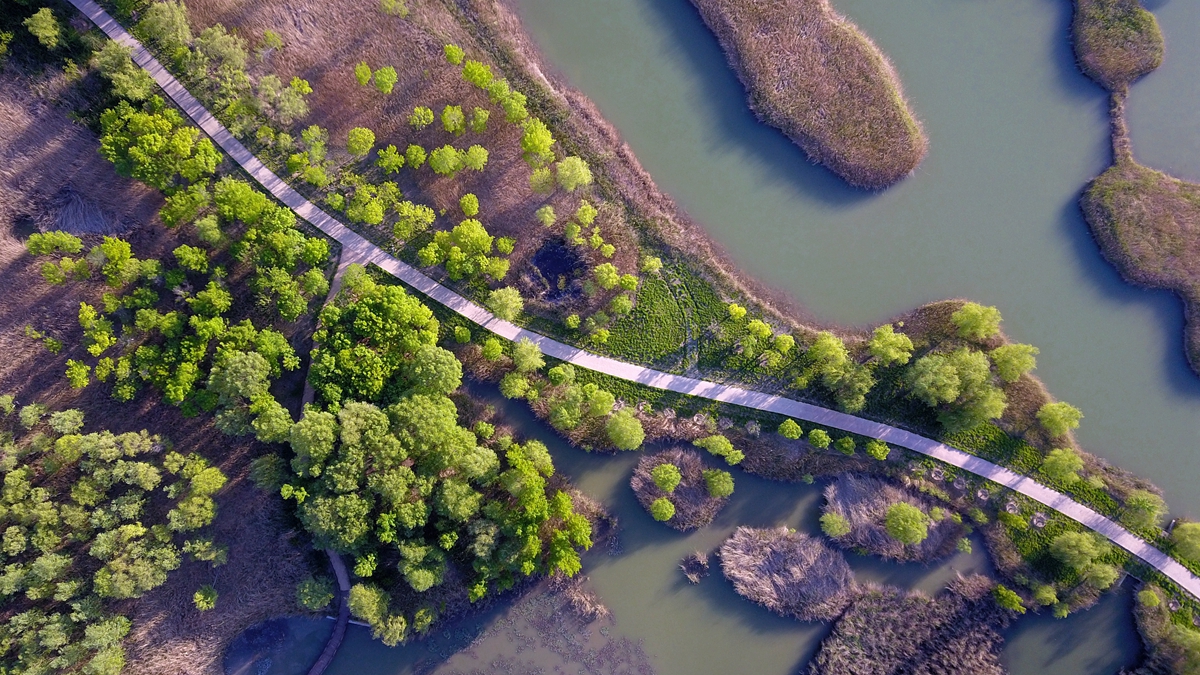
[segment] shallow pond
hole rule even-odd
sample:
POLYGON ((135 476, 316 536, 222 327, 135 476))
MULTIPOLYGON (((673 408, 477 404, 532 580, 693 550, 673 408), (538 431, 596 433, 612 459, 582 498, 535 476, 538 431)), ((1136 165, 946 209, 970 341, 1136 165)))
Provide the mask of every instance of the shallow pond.
MULTIPOLYGON (((558 606, 544 592, 504 600, 480 615, 448 626, 433 639, 393 649, 371 640, 368 629, 351 625, 345 642, 327 673, 331 675, 407 675, 411 673, 643 673, 648 667, 663 675, 746 673, 781 675, 796 673, 815 653, 830 625, 803 623, 777 616, 739 597, 717 570, 695 586, 686 581, 677 565, 690 552, 714 550, 738 525, 769 526, 784 524, 816 535, 822 486, 772 482, 737 472, 735 496, 709 527, 684 535, 653 521, 638 504, 628 482, 640 453, 618 455, 590 454, 569 446, 531 415, 526 406, 504 400, 492 387, 474 386, 472 392, 489 400, 507 421, 550 447, 557 467, 585 492, 602 501, 621 524, 615 546, 598 546, 583 557, 587 583, 613 615, 589 625, 566 623, 566 636, 550 632, 549 646, 529 642, 537 626, 559 628, 558 618, 548 624, 545 617, 558 606), (569 652, 562 645, 580 642, 589 650, 569 652)), ((1107 596, 1097 607, 1061 621, 1040 617, 1024 618, 1011 628, 1004 660, 1014 674, 1108 675, 1137 660, 1138 642, 1129 612, 1129 592, 1123 591, 1107 596)), ((936 593, 957 574, 992 572, 981 542, 976 539, 973 554, 960 553, 935 566, 888 564, 872 557, 848 555, 857 579, 936 593)), ((227 675, 303 675, 322 647, 332 621, 292 619, 292 651, 287 658, 227 675)))

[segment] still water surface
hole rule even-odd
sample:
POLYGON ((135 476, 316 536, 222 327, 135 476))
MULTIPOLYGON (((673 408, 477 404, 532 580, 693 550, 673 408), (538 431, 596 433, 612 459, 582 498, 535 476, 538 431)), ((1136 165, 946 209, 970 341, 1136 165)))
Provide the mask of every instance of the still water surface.
MULTIPOLYGON (((854 191, 808 160, 779 133, 758 123, 745 105, 744 92, 688 0, 519 0, 526 24, 554 66, 601 107, 655 178, 747 271, 790 293, 820 319, 858 325, 880 321, 915 305, 947 297, 967 297, 1000 306, 1009 335, 1041 347, 1039 374, 1055 394, 1080 406, 1087 416, 1079 436, 1090 450, 1161 484, 1176 514, 1200 516, 1197 448, 1200 383, 1182 360, 1180 306, 1170 294, 1132 289, 1103 261, 1074 205, 1080 189, 1108 164, 1106 96, 1076 70, 1067 40, 1070 9, 1065 0, 910 0, 904 3, 838 0, 835 5, 861 25, 893 59, 931 140, 930 154, 915 176, 881 195, 854 191)), ((592 456, 565 445, 523 409, 484 391, 522 431, 550 445, 557 463, 584 491, 604 501, 623 523, 621 555, 595 550, 585 558, 585 572, 616 620, 610 637, 639 639, 657 671, 666 675, 798 672, 829 628, 778 618, 737 597, 718 574, 691 587, 675 567, 688 552, 713 548, 736 526, 781 524, 815 532, 821 487, 777 484, 738 474, 737 494, 711 527, 685 536, 654 523, 637 505, 627 484, 636 457, 592 456)), ((1133 88, 1129 109, 1135 151, 1141 161, 1189 179, 1200 179, 1200 5, 1182 0, 1155 0, 1148 5, 1159 17, 1168 41, 1166 64, 1133 88)), ((1044 615, 1023 619, 1010 631, 1004 661, 1014 674, 1112 674, 1138 657, 1127 589, 1061 622, 1044 615)), ((353 626, 330 675, 408 674, 442 648, 421 643, 390 651, 353 626)), ((988 571, 987 559, 977 552, 928 568, 851 557, 858 578, 934 592, 958 571, 988 571)), ((511 619, 503 606, 460 630, 494 631, 511 619)), ((441 673, 472 670, 460 657, 431 657, 441 673)), ((473 667, 507 663, 502 645, 473 667)), ((574 672, 546 656, 546 672, 574 672)), ((279 663, 273 673, 297 672, 279 663)))

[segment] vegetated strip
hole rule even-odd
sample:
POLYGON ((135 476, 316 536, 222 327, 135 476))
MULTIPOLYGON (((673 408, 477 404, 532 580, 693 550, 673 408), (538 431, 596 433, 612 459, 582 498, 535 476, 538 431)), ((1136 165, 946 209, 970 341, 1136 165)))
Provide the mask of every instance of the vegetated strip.
POLYGON ((783 415, 874 438, 923 454, 992 480, 1041 503, 1090 528, 1156 568, 1196 598, 1200 598, 1200 579, 1177 561, 1106 517, 1058 492, 1007 469, 944 444, 895 427, 791 399, 740 388, 662 372, 586 352, 498 318, 410 266, 394 258, 312 204, 259 161, 133 37, 93 0, 71 0, 72 4, 97 24, 111 38, 132 49, 135 62, 149 72, 166 94, 259 183, 300 216, 342 244, 342 262, 372 263, 463 317, 513 342, 526 338, 537 344, 545 354, 587 369, 646 386, 783 415))

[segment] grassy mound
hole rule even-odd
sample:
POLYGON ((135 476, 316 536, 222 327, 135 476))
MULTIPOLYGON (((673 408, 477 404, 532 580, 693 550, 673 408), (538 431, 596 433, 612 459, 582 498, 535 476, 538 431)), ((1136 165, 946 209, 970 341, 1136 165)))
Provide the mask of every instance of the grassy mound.
POLYGON ((1192 368, 1200 372, 1200 318, 1196 314, 1200 307, 1200 185, 1182 181, 1138 164, 1131 159, 1123 158, 1093 181, 1086 190, 1081 200, 1082 211, 1105 255, 1128 281, 1146 286, 1173 290, 1183 298, 1187 307, 1187 332, 1186 349, 1192 368))
POLYGON ((825 491, 826 503, 824 512, 839 515, 850 524, 850 532, 834 540, 845 548, 858 549, 890 560, 928 562, 948 555, 954 551, 957 540, 965 534, 962 524, 950 517, 928 522, 928 536, 918 544, 904 544, 887 533, 884 522, 889 508, 896 503, 908 503, 929 515, 933 505, 925 498, 886 481, 865 476, 845 475, 829 485, 825 491))
POLYGON ((843 555, 827 547, 819 539, 791 531, 785 527, 774 529, 756 529, 741 527, 719 548, 723 574, 729 579, 737 593, 781 615, 792 616, 804 621, 825 621, 837 617, 851 601, 855 590, 853 575, 843 555))
POLYGON ((1137 670, 1131 671, 1129 675, 1155 675, 1159 673, 1171 673, 1194 674, 1200 671, 1200 632, 1174 622, 1168 607, 1168 595, 1160 588, 1151 584, 1144 584, 1138 593, 1134 614, 1139 632, 1142 636, 1145 646, 1144 661, 1137 670))
POLYGON ((927 139, 905 101, 896 72, 884 54, 854 24, 834 11, 827 0, 693 0, 709 27, 713 30, 749 92, 750 105, 768 123, 781 129, 813 158, 855 186, 874 189, 888 187, 911 173, 927 153, 927 139))
POLYGON ((1072 30, 1076 54, 1083 72, 1111 91, 1122 90, 1135 80, 1157 68, 1162 62, 1164 47, 1163 37, 1153 14, 1143 9, 1137 0, 1076 0, 1072 30))
POLYGON ((907 594, 899 589, 887 588, 870 590, 861 595, 838 621, 806 672, 810 675, 885 675, 895 673, 929 674, 938 673, 970 673, 974 675, 998 675, 1005 672, 998 659, 1003 642, 1000 632, 1008 623, 1011 614, 996 607, 991 595, 992 582, 981 575, 954 580, 946 593, 933 600, 919 593, 907 594))
POLYGON ((702 473, 705 467, 700 454, 687 449, 677 448, 644 457, 640 460, 631 479, 631 485, 640 504, 649 511, 654 501, 665 496, 675 507, 675 514, 664 524, 681 531, 690 531, 709 524, 722 507, 728 502, 728 497, 716 498, 709 495, 702 473), (675 465, 680 471, 681 479, 673 492, 669 494, 660 489, 651 476, 655 467, 668 463, 675 465))

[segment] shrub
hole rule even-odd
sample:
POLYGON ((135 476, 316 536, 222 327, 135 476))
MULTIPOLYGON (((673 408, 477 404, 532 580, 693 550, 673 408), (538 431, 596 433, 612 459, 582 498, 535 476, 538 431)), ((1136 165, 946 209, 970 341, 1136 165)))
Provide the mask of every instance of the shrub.
POLYGON ((447 62, 453 65, 461 65, 464 58, 464 50, 458 46, 453 44, 448 44, 444 46, 444 54, 447 62))
POLYGON ((834 444, 836 449, 843 454, 849 456, 853 456, 856 446, 854 439, 849 436, 845 436, 838 439, 834 444))
POLYGON ((729 440, 721 434, 714 435, 695 440, 694 445, 702 448, 714 455, 724 458, 729 465, 735 465, 741 462, 744 458, 744 453, 734 448, 729 440))
POLYGON ((415 129, 420 130, 428 126, 434 122, 434 113, 431 108, 424 106, 417 106, 409 116, 408 123, 415 129))
POLYGON ((1070 448, 1058 448, 1050 451, 1042 463, 1041 472, 1053 480, 1069 485, 1073 484, 1079 480, 1078 472, 1083 468, 1084 462, 1077 452, 1070 448))
POLYGON ((880 461, 885 461, 888 457, 890 453, 890 447, 885 443, 874 438, 866 443, 865 450, 868 455, 880 461))
POLYGON ((523 311, 524 302, 518 290, 511 286, 491 291, 486 304, 489 310, 498 318, 508 321, 514 321, 523 311))
POLYGON ((460 209, 463 211, 464 215, 470 218, 476 216, 479 212, 479 201, 476 195, 472 193, 467 193, 462 196, 459 201, 460 209))
POLYGON ((455 341, 459 344, 468 344, 471 340, 471 330, 465 326, 458 326, 454 328, 454 333, 455 341))
POLYGON ((706 486, 708 494, 712 497, 717 498, 722 498, 730 496, 734 491, 734 480, 729 472, 718 469, 706 469, 702 473, 706 486))
POLYGON ((656 521, 663 522, 670 520, 675 514, 676 509, 673 503, 664 496, 655 500, 650 507, 650 513, 656 521))
POLYGON ((836 513, 830 512, 822 515, 820 519, 821 530, 828 536, 835 539, 842 537, 850 533, 851 526, 848 520, 844 517, 836 513))
POLYGON ((908 503, 901 502, 893 504, 888 510, 885 519, 885 529, 890 536, 904 544, 918 544, 926 539, 928 535, 928 516, 918 508, 908 503))
POLYGON ((820 449, 827 449, 830 445, 832 440, 827 432, 821 429, 812 429, 808 434, 808 443, 814 447, 820 449))
POLYGON ((1144 607, 1151 608, 1160 606, 1161 600, 1157 593, 1152 590, 1147 588, 1140 591, 1137 595, 1139 604, 1144 607))
POLYGON ((803 431, 799 424, 792 419, 788 418, 778 426, 778 433, 784 437, 793 440, 799 439, 802 435, 803 431))
POLYGON ((1200 523, 1185 522, 1177 524, 1172 531, 1172 539, 1175 544, 1175 552, 1191 561, 1200 562, 1200 523))
POLYGON ((663 463, 653 468, 650 473, 651 477, 658 488, 668 494, 673 493, 681 481, 682 477, 679 468, 673 464, 669 463, 663 463))
POLYGON ((484 343, 482 347, 482 354, 484 358, 490 361, 494 361, 500 358, 503 353, 503 346, 499 339, 490 336, 484 343))
POLYGON ((214 608, 219 595, 212 585, 205 585, 195 592, 193 598, 193 602, 196 608, 201 611, 206 611, 214 608))

